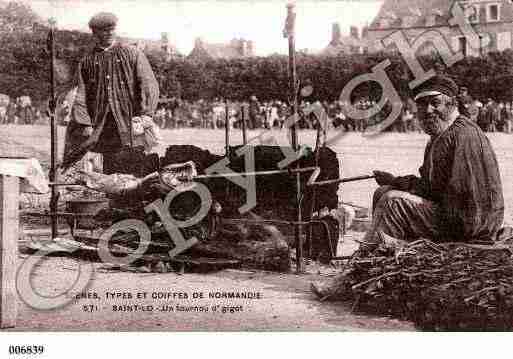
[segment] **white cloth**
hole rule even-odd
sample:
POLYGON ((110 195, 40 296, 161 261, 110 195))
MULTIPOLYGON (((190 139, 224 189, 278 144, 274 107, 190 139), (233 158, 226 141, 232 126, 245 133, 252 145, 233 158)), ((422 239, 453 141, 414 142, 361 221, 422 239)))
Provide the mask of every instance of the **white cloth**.
POLYGON ((21 192, 36 193, 47 193, 49 190, 48 182, 38 160, 34 158, 21 159, 17 158, 0 158, 0 174, 14 176, 21 178, 21 192))
POLYGON ((143 116, 139 117, 134 117, 132 120, 132 124, 133 134, 135 137, 139 136, 144 138, 144 143, 145 149, 148 153, 154 147, 158 146, 162 141, 162 137, 160 131, 158 127, 154 122, 151 117, 147 116, 143 116))
POLYGON ((117 174, 106 175, 101 173, 93 172, 85 172, 85 171, 81 173, 86 179, 86 185, 88 188, 96 190, 107 194, 122 195, 126 193, 131 190, 135 189, 139 186, 140 182, 135 176, 127 174, 117 174))

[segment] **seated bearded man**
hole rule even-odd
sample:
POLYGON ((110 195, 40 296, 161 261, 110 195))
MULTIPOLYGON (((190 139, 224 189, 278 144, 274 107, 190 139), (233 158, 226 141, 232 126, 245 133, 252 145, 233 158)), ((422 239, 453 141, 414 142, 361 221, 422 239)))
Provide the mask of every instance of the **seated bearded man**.
POLYGON ((364 241, 360 247, 360 252, 365 253, 373 249, 388 235, 400 240, 411 241, 422 238, 438 241, 463 241, 468 242, 494 239, 503 222, 504 210, 503 193, 496 156, 488 139, 479 127, 469 119, 458 113, 458 106, 455 100, 458 90, 457 86, 450 78, 435 76, 422 85, 415 96, 420 124, 430 138, 424 153, 424 161, 419 171, 421 177, 411 176, 396 177, 388 172, 374 171, 375 179, 380 186, 374 194, 373 217, 372 227, 366 234, 364 241))

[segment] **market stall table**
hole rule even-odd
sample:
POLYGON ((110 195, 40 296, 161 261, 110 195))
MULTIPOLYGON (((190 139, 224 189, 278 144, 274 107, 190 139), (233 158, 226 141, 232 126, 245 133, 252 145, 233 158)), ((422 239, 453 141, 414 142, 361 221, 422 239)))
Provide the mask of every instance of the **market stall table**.
POLYGON ((0 157, 0 263, 0 328, 15 327, 17 314, 17 295, 16 291, 17 251, 19 231, 19 192, 48 193, 48 183, 38 160, 31 158, 9 157, 0 157))

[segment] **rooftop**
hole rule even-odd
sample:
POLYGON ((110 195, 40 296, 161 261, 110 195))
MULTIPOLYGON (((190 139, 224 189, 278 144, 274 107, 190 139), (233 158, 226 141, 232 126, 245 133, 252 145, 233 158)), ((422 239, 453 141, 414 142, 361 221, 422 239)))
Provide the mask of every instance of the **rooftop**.
MULTIPOLYGON (((500 22, 513 22, 513 6, 510 0, 497 0, 493 1, 489 0, 477 0, 469 1, 465 0, 385 0, 380 9, 378 14, 369 27, 370 30, 376 29, 410 27, 446 26, 451 16, 451 8, 456 1, 459 1, 463 7, 471 5, 482 4, 501 4, 500 17, 500 22), (432 21, 431 25, 427 25, 429 17, 432 21), (381 21, 385 19, 385 24, 381 21)), ((486 23, 486 17, 479 15, 478 19, 478 23, 486 23)))

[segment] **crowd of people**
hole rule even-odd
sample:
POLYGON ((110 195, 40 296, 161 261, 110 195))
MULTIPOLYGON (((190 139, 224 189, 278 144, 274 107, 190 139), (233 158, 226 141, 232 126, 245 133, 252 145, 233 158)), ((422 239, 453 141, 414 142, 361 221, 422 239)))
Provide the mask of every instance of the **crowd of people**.
MULTIPOLYGON (((253 95, 248 102, 230 101, 226 102, 222 99, 190 101, 182 101, 174 98, 161 101, 154 117, 156 123, 163 129, 183 128, 187 127, 206 128, 214 129, 224 127, 227 117, 231 128, 240 128, 244 119, 247 129, 281 129, 292 112, 291 107, 285 102, 279 100, 259 102, 253 95)), ((484 132, 500 132, 511 133, 513 129, 513 107, 511 103, 497 102, 489 98, 484 104, 477 100, 473 100, 463 89, 459 99, 462 114, 466 115, 480 126, 484 132)), ((348 116, 347 105, 339 101, 329 102, 325 101, 321 103, 328 117, 328 128, 337 128, 345 131, 362 132, 369 126, 381 122, 385 117, 386 109, 372 116, 358 120, 348 116)), ((398 132, 422 132, 418 119, 415 103, 411 100, 407 100, 403 104, 402 112, 387 130, 398 132)), ((306 115, 304 109, 309 108, 310 102, 304 101, 299 104, 299 129, 311 129, 316 127, 316 118, 310 114, 306 115)), ((368 100, 359 100, 353 105, 360 110, 369 110, 375 106, 375 102, 368 100)))
POLYGON ((513 129, 513 107, 511 102, 497 102, 490 98, 487 99, 484 104, 476 99, 472 99, 468 94, 466 88, 462 88, 459 98, 460 108, 460 112, 476 122, 481 129, 486 132, 500 132, 511 133, 513 129))
MULTIPOLYGON (((226 101, 222 99, 190 101, 184 101, 173 99, 161 101, 155 114, 154 119, 161 128, 172 128, 193 127, 214 129, 224 127, 227 118, 231 128, 241 128, 244 119, 247 129, 260 129, 283 128, 286 120, 292 114, 292 107, 285 102, 278 100, 261 102, 253 95, 248 101, 226 101)), ((364 131, 364 121, 354 121, 344 116, 344 107, 337 102, 329 103, 324 101, 323 105, 329 120, 329 126, 334 127, 342 126, 349 131, 364 131)), ((300 119, 298 124, 301 129, 310 129, 315 128, 317 121, 313 115, 305 111, 311 104, 306 101, 299 103, 299 113, 300 119)))
POLYGON ((0 95, 0 124, 26 124, 31 125, 33 124, 44 123, 48 117, 44 110, 40 109, 31 102, 30 97, 26 96, 22 96, 16 99, 11 99, 6 95, 0 95))
MULTIPOLYGON (((231 128, 241 128, 243 118, 247 129, 281 129, 292 112, 291 107, 285 102, 278 100, 261 102, 254 95, 247 101, 226 101, 222 99, 189 101, 172 98, 161 99, 154 116, 154 120, 161 129, 189 128, 205 128, 209 129, 224 128, 227 116, 231 128)), ((459 97, 460 113, 465 114, 485 132, 496 132, 513 133, 513 107, 511 102, 494 101, 491 97, 482 102, 469 96, 464 87, 459 97)), ((367 126, 380 122, 384 118, 383 111, 366 119, 356 120, 347 115, 347 104, 337 101, 329 102, 325 100, 322 104, 328 118, 328 128, 336 128, 345 131, 364 132, 367 126)), ((26 104, 19 101, 12 101, 6 105, 0 105, 0 124, 47 124, 49 119, 48 112, 31 104, 26 104)), ((422 132, 418 122, 416 106, 413 101, 408 100, 403 103, 402 112, 387 130, 397 132, 422 132)), ((300 119, 299 124, 300 129, 315 129, 316 119, 313 115, 305 115, 303 110, 311 104, 304 100, 299 106, 300 119)), ((57 109, 56 115, 59 124, 64 125, 69 121, 69 104, 64 100, 57 109)), ((360 110, 369 110, 376 105, 374 101, 360 100, 353 105, 360 110)))
POLYGON ((227 118, 231 128, 241 128, 243 119, 248 129, 267 128, 281 128, 290 112, 289 106, 285 103, 280 101, 270 101, 260 103, 253 95, 248 102, 230 101, 227 102, 222 99, 190 101, 182 101, 174 98, 161 101, 155 114, 154 119, 161 128, 177 128, 188 127, 209 128, 213 129, 223 127, 227 118))

